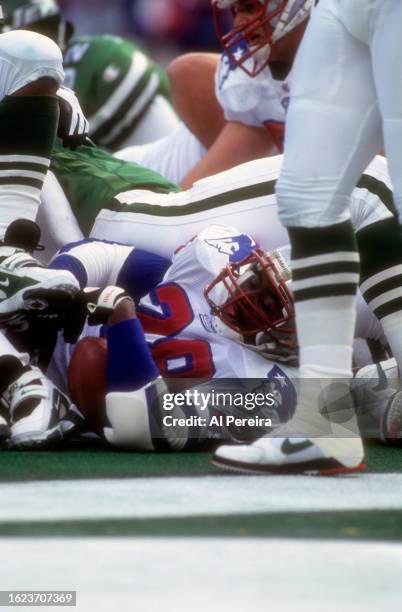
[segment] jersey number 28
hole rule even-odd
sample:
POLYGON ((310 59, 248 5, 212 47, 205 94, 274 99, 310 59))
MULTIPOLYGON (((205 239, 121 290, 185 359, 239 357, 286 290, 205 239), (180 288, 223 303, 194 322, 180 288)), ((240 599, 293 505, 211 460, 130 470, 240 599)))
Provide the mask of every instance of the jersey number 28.
POLYGON ((215 371, 209 343, 205 340, 177 338, 177 335, 187 327, 194 320, 194 314, 185 292, 180 286, 174 283, 169 283, 158 287, 149 294, 153 304, 160 307, 161 313, 139 307, 138 316, 145 333, 165 336, 151 344, 150 348, 156 364, 163 377, 180 378, 191 378, 208 379, 212 377, 215 371))

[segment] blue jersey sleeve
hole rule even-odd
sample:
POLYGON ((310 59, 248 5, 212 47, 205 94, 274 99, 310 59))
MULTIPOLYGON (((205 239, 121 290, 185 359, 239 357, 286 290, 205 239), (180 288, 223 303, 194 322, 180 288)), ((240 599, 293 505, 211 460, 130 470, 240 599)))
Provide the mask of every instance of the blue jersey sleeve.
POLYGON ((172 262, 168 259, 144 250, 138 249, 134 249, 124 263, 118 275, 117 281, 117 285, 125 289, 128 294, 137 302, 161 282, 167 270, 172 262))

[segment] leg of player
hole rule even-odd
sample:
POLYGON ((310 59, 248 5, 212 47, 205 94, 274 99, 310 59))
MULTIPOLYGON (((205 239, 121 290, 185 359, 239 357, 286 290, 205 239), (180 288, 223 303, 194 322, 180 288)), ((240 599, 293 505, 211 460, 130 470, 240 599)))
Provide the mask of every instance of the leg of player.
POLYGON ((0 237, 4 235, 6 229, 13 220, 20 218, 35 220, 40 201, 40 193, 50 162, 50 158, 58 123, 59 113, 58 101, 55 94, 63 78, 62 57, 59 48, 49 39, 36 33, 24 31, 14 31, 0 35, 0 63, 3 77, 0 86, 0 120, 2 128, 2 136, 0 146, 0 237))
MULTIPOLYGON (((0 269, 3 275, 0 311, 5 317, 27 306, 25 299, 27 286, 43 284, 43 289, 62 289, 65 285, 68 292, 77 290, 76 280, 41 268, 35 259, 23 253, 36 247, 38 236, 32 238, 33 226, 24 226, 27 233, 25 245, 23 235, 16 231, 10 233, 18 240, 18 244, 9 236, 5 241, 6 231, 12 223, 20 219, 32 222, 36 217, 40 201, 40 194, 48 168, 58 124, 59 112, 58 103, 55 93, 63 78, 62 58, 60 50, 54 42, 43 36, 29 31, 13 31, 0 35, 0 64, 2 79, 0 83, 0 122, 2 134, 0 142, 0 241, 0 269), (29 276, 29 283, 24 281, 29 276)), ((30 292, 31 307, 36 296, 30 292)))
POLYGON ((381 322, 385 334, 400 371, 402 371, 402 240, 399 225, 396 218, 392 218, 367 226, 357 233, 357 238, 361 261, 361 283, 360 287, 363 295, 370 308, 381 322))
POLYGON ((323 388, 328 387, 332 379, 343 379, 346 385, 351 376, 352 345, 355 319, 355 297, 359 278, 358 269, 359 260, 348 208, 352 190, 362 172, 381 145, 381 126, 371 68, 370 54, 367 46, 353 38, 335 13, 337 4, 325 1, 319 3, 311 18, 296 61, 291 102, 287 121, 284 164, 277 186, 278 203, 281 220, 288 229, 292 247, 293 290, 295 298, 297 331, 300 350, 300 370, 301 382, 295 419, 288 423, 280 437, 264 438, 236 453, 226 448, 218 449, 216 460, 223 465, 269 471, 352 471, 359 468, 363 457, 363 450, 351 407, 338 419, 320 404, 323 388), (300 436, 292 444, 292 434, 300 436))
POLYGON ((278 219, 276 199, 274 188, 282 162, 282 155, 266 159, 256 160, 199 181, 191 188, 183 192, 164 194, 134 190, 119 194, 109 207, 100 209, 89 235, 94 238, 113 240, 148 250, 165 257, 171 257, 178 246, 185 243, 211 224, 232 225, 249 234, 265 248, 270 249, 276 248, 288 242, 288 235, 278 219), (267 163, 269 167, 269 175, 267 178, 267 163))
POLYGON ((402 18, 402 3, 387 0, 378 4, 373 15, 374 26, 370 32, 371 36, 368 41, 370 45, 374 79, 383 126, 384 145, 393 186, 395 204, 399 214, 399 219, 402 224, 402 174, 401 170, 402 152, 402 93, 401 80, 388 59, 392 56, 397 62, 402 56, 402 48, 398 26, 402 18))

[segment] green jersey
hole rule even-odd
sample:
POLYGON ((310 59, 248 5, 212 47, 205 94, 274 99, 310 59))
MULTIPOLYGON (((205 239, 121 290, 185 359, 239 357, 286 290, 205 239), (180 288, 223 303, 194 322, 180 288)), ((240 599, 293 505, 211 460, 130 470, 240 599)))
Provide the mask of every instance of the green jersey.
POLYGON ((51 168, 62 187, 68 201, 84 235, 88 235, 99 211, 103 208, 113 208, 118 207, 119 203, 113 199, 120 193, 137 189, 141 189, 163 194, 181 191, 178 186, 168 181, 158 173, 131 162, 125 162, 98 148, 83 145, 73 151, 65 148, 56 142, 52 153, 51 168))
POLYGON ((105 35, 97 36, 81 36, 70 40, 64 56, 65 78, 64 84, 75 90, 84 112, 90 123, 90 134, 97 144, 116 149, 135 127, 156 96, 160 94, 169 99, 169 84, 166 74, 135 44, 120 37, 105 35))

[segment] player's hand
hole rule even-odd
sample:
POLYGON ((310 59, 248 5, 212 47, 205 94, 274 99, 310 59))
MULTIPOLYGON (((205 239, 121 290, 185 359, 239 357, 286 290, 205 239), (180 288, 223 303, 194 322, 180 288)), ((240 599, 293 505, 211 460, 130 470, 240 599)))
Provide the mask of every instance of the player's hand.
POLYGON ((86 302, 86 308, 88 316, 88 324, 93 325, 102 324, 107 322, 109 318, 114 312, 117 306, 124 300, 129 300, 133 303, 132 299, 122 288, 110 285, 104 288, 88 288, 84 289, 84 298, 86 302))
POLYGON ((60 87, 57 93, 58 101, 59 99, 60 114, 58 130, 58 135, 62 140, 64 147, 74 149, 80 145, 85 143, 89 133, 89 123, 82 110, 78 99, 73 91, 65 87, 60 87))

